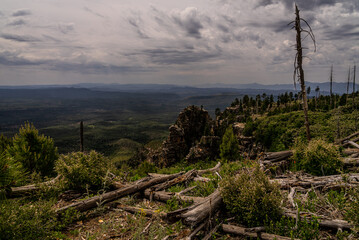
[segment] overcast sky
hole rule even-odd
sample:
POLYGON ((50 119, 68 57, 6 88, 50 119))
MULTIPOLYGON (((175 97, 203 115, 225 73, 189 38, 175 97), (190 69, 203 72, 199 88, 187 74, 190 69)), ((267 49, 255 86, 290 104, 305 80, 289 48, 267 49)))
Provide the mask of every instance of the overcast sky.
MULTIPOLYGON (((287 24, 294 19, 293 0, 182 0, 178 1, 162 0, 0 0, 0 85, 57 84, 86 83, 163 83, 183 85, 195 85, 213 83, 262 83, 267 84, 292 82, 295 32, 287 24)), ((349 65, 353 66, 354 61, 359 61, 359 0, 297 0, 302 17, 306 19, 313 29, 317 42, 317 52, 313 52, 313 45, 307 37, 304 43, 307 48, 305 66, 306 80, 314 82, 328 81, 331 63, 333 64, 335 81, 346 81, 349 65)))

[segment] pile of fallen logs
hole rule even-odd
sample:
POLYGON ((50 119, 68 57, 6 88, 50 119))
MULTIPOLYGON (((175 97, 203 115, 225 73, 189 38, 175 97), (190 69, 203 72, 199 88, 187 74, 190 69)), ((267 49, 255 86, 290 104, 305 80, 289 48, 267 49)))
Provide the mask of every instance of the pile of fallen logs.
MULTIPOLYGON (((112 203, 118 208, 131 213, 140 213, 148 217, 157 216, 164 220, 171 222, 182 220, 182 222, 194 229, 186 239, 194 238, 202 230, 205 235, 204 239, 210 239, 211 235, 220 229, 224 232, 249 237, 264 239, 289 239, 291 238, 265 233, 265 227, 248 228, 226 224, 218 220, 214 223, 213 219, 217 217, 222 208, 223 203, 220 192, 217 188, 213 193, 206 197, 199 197, 187 196, 186 193, 190 192, 194 187, 188 188, 178 193, 169 192, 165 190, 177 184, 193 181, 212 181, 202 175, 210 172, 218 174, 220 167, 220 162, 215 167, 207 170, 192 170, 169 175, 163 174, 149 174, 149 176, 131 183, 114 185, 117 189, 84 200, 78 201, 66 206, 60 208, 55 211, 59 214, 71 208, 80 211, 86 211, 101 205, 112 203), (171 212, 164 212, 128 206, 115 202, 120 198, 138 193, 152 201, 160 201, 165 202, 171 199, 176 198, 182 201, 190 201, 194 203, 191 206, 171 212)), ((345 221, 336 219, 331 219, 327 216, 323 216, 310 213, 300 213, 296 204, 293 199, 296 192, 304 192, 317 189, 323 191, 331 189, 338 189, 350 187, 359 187, 359 173, 352 173, 344 175, 337 175, 317 177, 308 174, 298 173, 290 173, 276 176, 270 180, 277 183, 282 190, 288 192, 288 202, 291 203, 291 208, 283 208, 282 212, 284 216, 294 219, 310 220, 312 218, 318 219, 319 227, 323 229, 346 230, 353 229, 353 225, 345 221)), ((273 153, 264 153, 259 160, 260 165, 264 170, 274 166, 278 166, 282 167, 288 164, 293 153, 292 151, 284 151, 273 153)), ((38 185, 31 185, 12 189, 13 196, 17 196, 32 191, 36 191, 42 186, 50 186, 56 182, 60 177, 38 185)), ((346 149, 346 153, 352 156, 348 158, 343 158, 343 164, 350 167, 358 165, 359 159, 353 155, 359 153, 359 149, 346 149)))

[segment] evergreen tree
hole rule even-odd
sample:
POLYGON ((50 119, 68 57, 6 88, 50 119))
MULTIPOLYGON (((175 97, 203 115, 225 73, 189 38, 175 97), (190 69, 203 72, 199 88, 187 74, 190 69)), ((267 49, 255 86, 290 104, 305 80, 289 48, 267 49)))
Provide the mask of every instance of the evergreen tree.
POLYGON ((229 161, 238 160, 236 159, 240 158, 239 145, 238 141, 235 135, 234 136, 232 125, 230 125, 226 130, 224 136, 223 134, 222 142, 220 146, 220 154, 221 160, 226 162, 229 161))

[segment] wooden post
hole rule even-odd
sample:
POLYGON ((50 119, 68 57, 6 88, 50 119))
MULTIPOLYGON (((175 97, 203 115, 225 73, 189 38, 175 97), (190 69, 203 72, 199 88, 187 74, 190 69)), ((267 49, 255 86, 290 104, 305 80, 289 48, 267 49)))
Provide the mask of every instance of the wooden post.
POLYGON ((84 147, 83 142, 84 144, 83 131, 83 121, 81 121, 80 124, 80 151, 83 152, 84 152, 84 147))

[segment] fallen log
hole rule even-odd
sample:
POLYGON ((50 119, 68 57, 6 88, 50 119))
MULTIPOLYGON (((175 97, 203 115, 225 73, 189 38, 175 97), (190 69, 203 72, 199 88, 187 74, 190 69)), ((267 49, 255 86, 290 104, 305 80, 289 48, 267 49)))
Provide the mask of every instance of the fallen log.
POLYGON ((357 132, 356 132, 346 137, 336 141, 336 142, 340 144, 345 141, 357 136, 358 134, 359 136, 359 131, 357 132))
POLYGON ((213 215, 218 209, 220 206, 222 202, 222 198, 218 189, 216 189, 212 194, 207 197, 206 198, 203 202, 183 213, 180 216, 184 221, 185 224, 192 226, 194 226, 213 215))
POLYGON ((219 161, 213 168, 202 170, 198 170, 198 175, 200 175, 200 176, 206 173, 219 171, 220 167, 221 167, 221 163, 219 161))
POLYGON ((301 187, 305 188, 318 187, 323 187, 333 185, 335 185, 341 182, 345 179, 346 182, 350 184, 359 184, 359 173, 349 173, 351 174, 343 175, 338 175, 322 176, 318 177, 309 175, 300 176, 291 174, 293 175, 286 177, 280 176, 274 179, 272 179, 269 181, 278 183, 281 189, 288 189, 291 187, 301 187))
POLYGON ((148 217, 158 216, 164 219, 167 217, 167 214, 163 212, 156 210, 145 209, 143 208, 134 207, 123 205, 121 205, 121 204, 116 207, 127 212, 129 212, 135 214, 140 214, 145 216, 148 217))
POLYGON ((211 239, 213 234, 216 233, 219 228, 222 224, 223 223, 221 223, 217 225, 201 240, 207 240, 211 239))
POLYGON ((352 141, 347 141, 344 143, 346 143, 358 149, 359 149, 359 145, 356 143, 352 141))
POLYGON ((195 170, 190 170, 190 171, 173 179, 162 183, 151 187, 151 190, 154 191, 159 191, 163 190, 172 186, 180 183, 189 181, 193 179, 197 175, 197 171, 195 170))
MULTIPOLYGON (((319 227, 326 229, 330 229, 339 230, 337 229, 348 230, 354 228, 354 225, 353 225, 348 222, 344 220, 336 219, 328 219, 327 217, 310 213, 305 212, 301 212, 300 218, 306 219, 308 221, 313 217, 317 218, 319 223, 319 227)), ((291 210, 286 208, 282 208, 283 210, 283 215, 287 217, 292 218, 297 220, 298 218, 297 212, 295 212, 291 210)))
POLYGON ((205 198, 200 197, 196 197, 181 195, 171 192, 160 191, 156 192, 152 192, 148 189, 147 188, 144 192, 144 196, 149 199, 151 198, 151 193, 152 195, 152 200, 160 201, 163 202, 167 202, 167 201, 172 199, 172 198, 176 197, 181 201, 193 201, 194 203, 198 203, 202 202, 205 198))
POLYGON ((93 208, 101 204, 113 201, 117 199, 137 192, 142 191, 150 187, 173 179, 183 174, 184 173, 178 173, 172 175, 155 178, 146 177, 142 182, 124 187, 113 191, 109 192, 81 201, 74 203, 56 210, 57 214, 58 213, 62 212, 70 208, 73 208, 79 211, 85 211, 89 209, 93 208))
POLYGON ((242 227, 226 224, 222 224, 222 230, 227 233, 243 236, 254 238, 258 239, 256 238, 267 240, 290 240, 294 238, 280 236, 278 235, 261 232, 255 233, 248 231, 245 230, 247 229, 242 227))
POLYGON ((353 148, 355 149, 351 148, 346 148, 348 149, 345 149, 341 152, 346 155, 358 154, 359 153, 359 149, 353 148))
POLYGON ((60 178, 61 177, 60 175, 55 178, 49 181, 40 183, 38 184, 34 184, 17 187, 13 187, 7 196, 8 197, 17 197, 32 193, 39 190, 43 187, 54 185, 60 178))
POLYGON ((359 158, 343 158, 342 161, 345 167, 348 167, 359 166, 359 158))
POLYGON ((270 152, 264 153, 264 158, 263 160, 272 162, 276 162, 281 160, 286 159, 292 156, 293 155, 293 151, 291 150, 285 150, 287 151, 275 152, 270 152))

